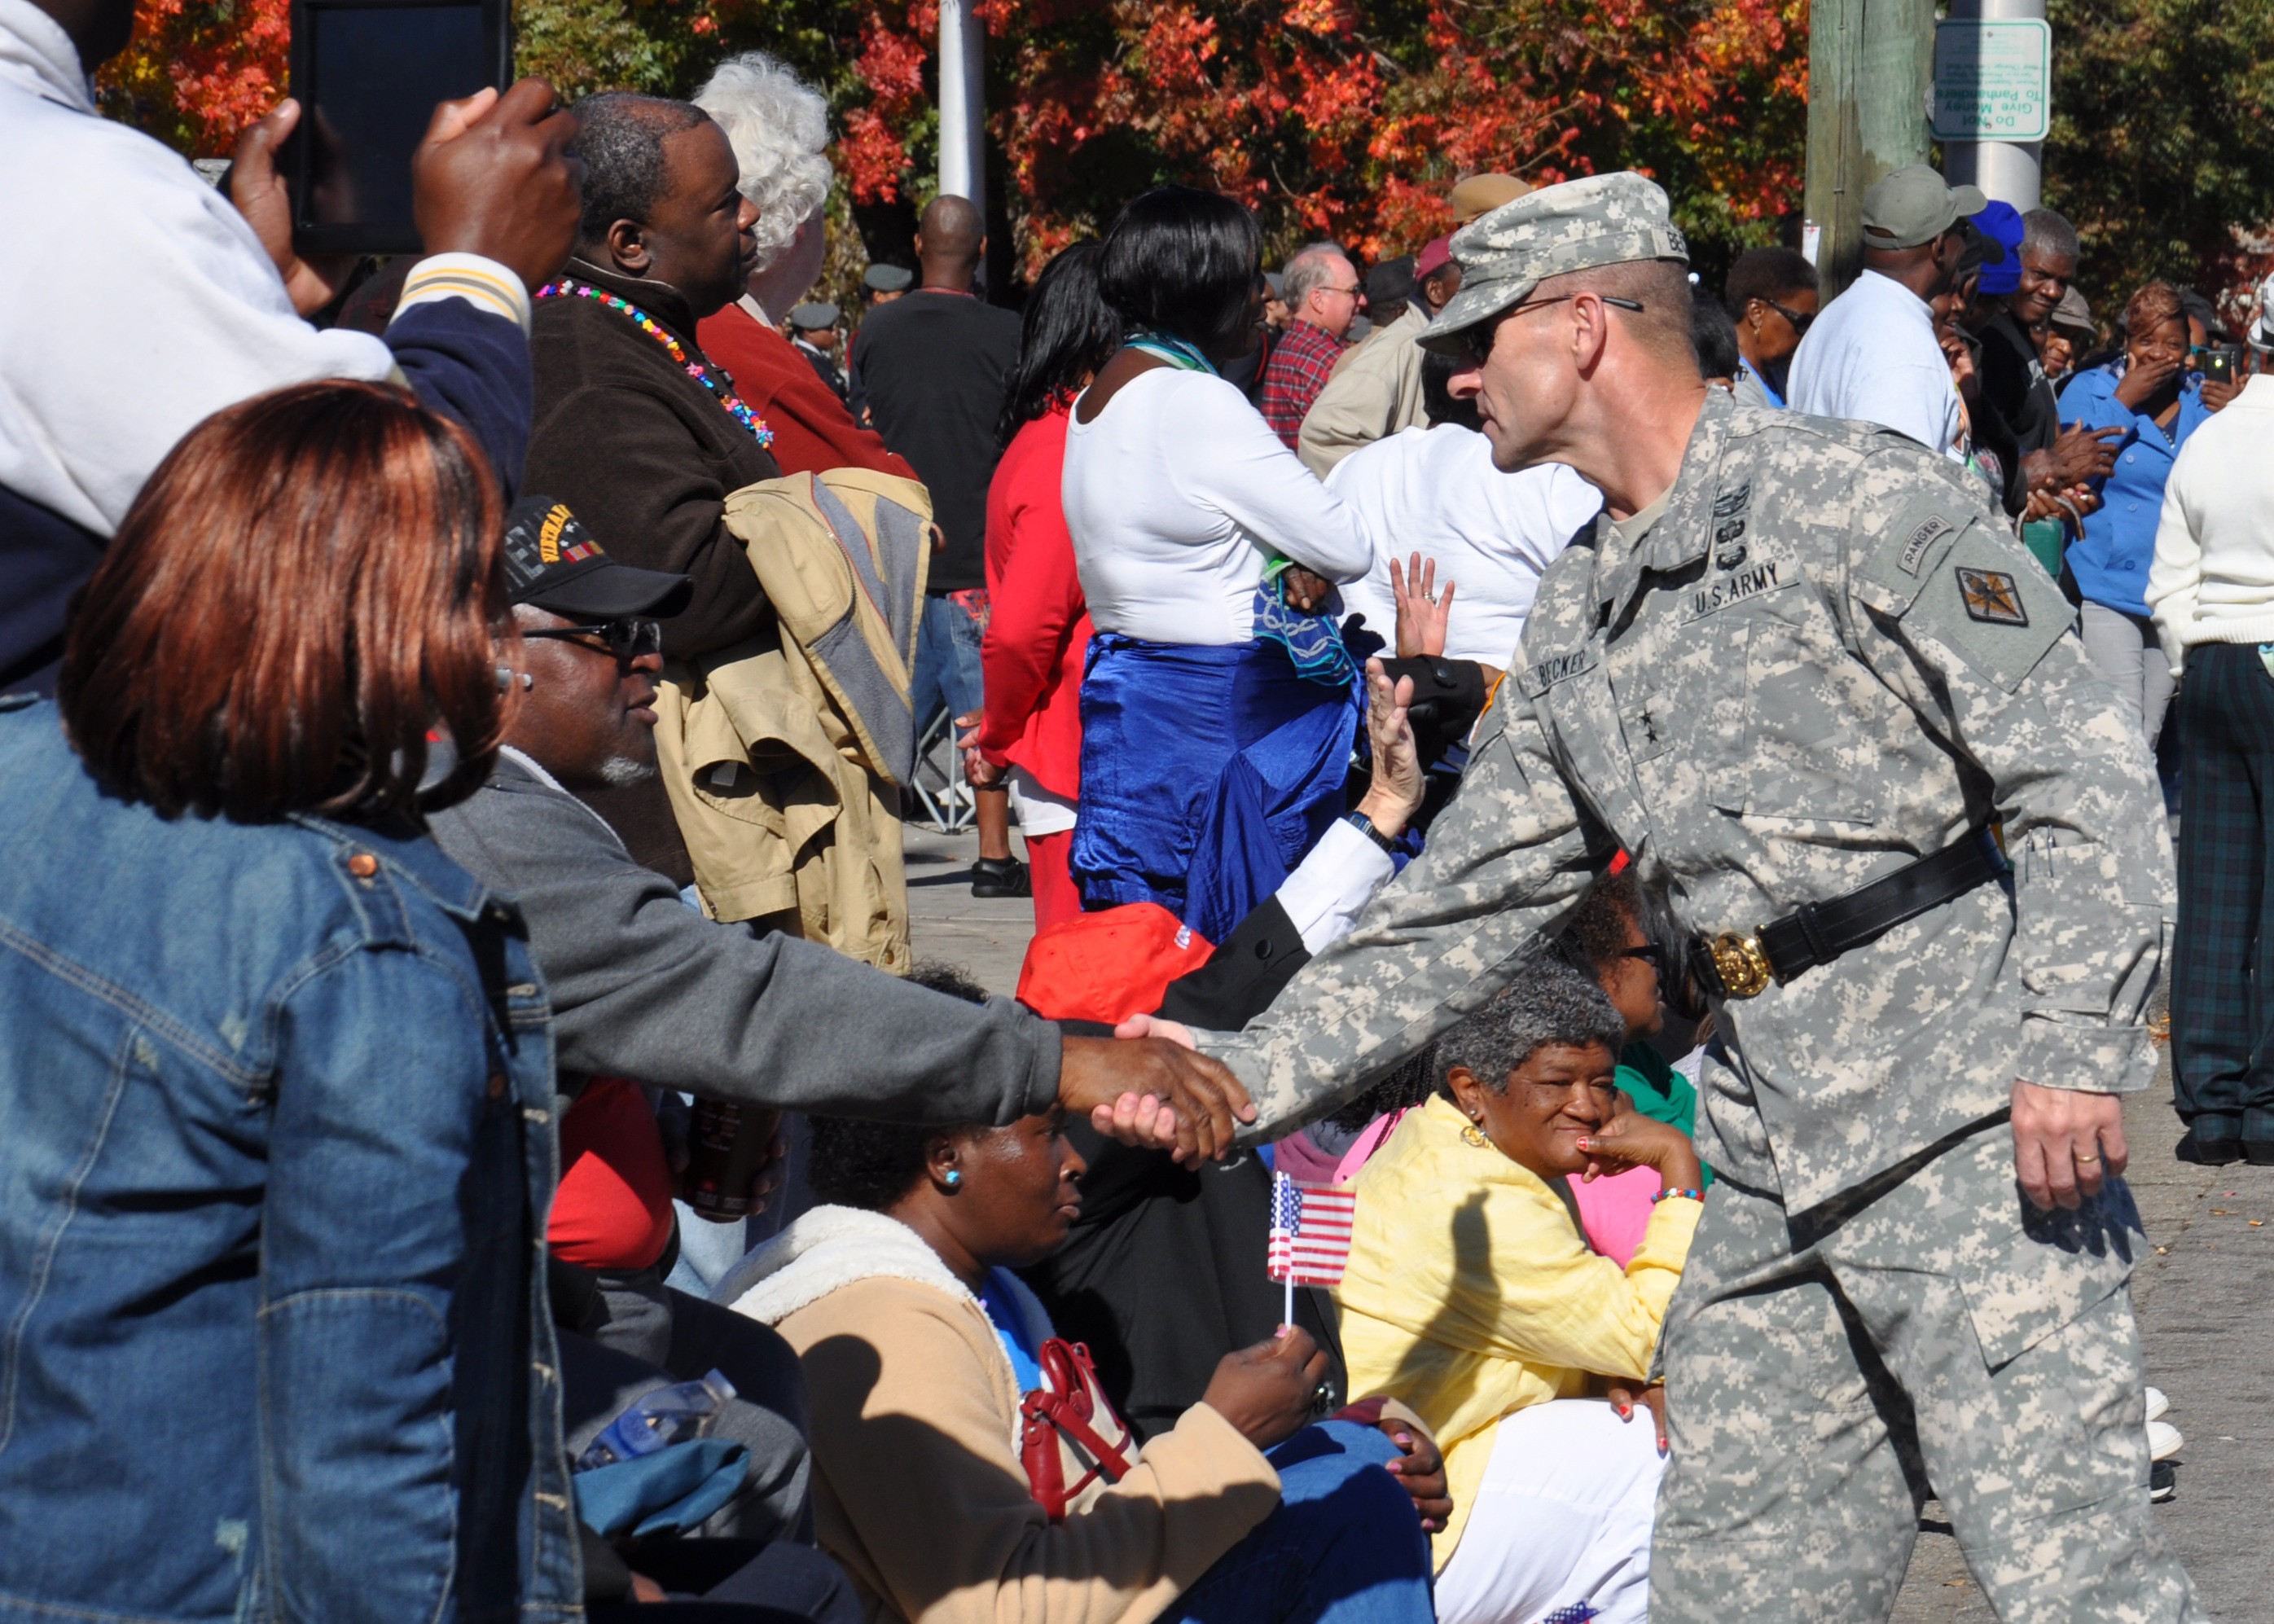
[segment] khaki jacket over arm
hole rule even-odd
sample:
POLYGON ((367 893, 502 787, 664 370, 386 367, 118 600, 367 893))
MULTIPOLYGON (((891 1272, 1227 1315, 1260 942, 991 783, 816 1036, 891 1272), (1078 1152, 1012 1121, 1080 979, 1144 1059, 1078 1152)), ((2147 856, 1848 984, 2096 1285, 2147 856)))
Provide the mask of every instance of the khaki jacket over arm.
POLYGON ((1140 1462, 1117 1486, 1089 1489, 1053 1527, 1034 1500, 1013 1447, 1020 1397, 992 1327, 976 1305, 911 1280, 878 1276, 845 1286, 779 1320, 778 1328, 799 1352, 809 1388, 818 1540, 857 1580, 872 1620, 910 1620, 912 1624, 1148 1624, 1278 1505, 1279 1479, 1268 1461, 1214 1409, 1198 1404, 1145 1447, 1140 1462))
POLYGON ((1411 304, 1396 320, 1377 330, 1343 359, 1307 413, 1300 429, 1298 453, 1303 463, 1322 480, 1341 460, 1364 446, 1427 421, 1421 402, 1420 350, 1415 340, 1428 322, 1411 304))

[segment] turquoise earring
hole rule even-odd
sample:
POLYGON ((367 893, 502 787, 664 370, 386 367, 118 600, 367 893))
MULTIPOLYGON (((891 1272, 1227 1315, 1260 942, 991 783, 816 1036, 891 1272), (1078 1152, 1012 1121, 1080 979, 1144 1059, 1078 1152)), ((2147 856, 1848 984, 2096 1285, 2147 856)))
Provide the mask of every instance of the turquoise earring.
POLYGON ((944 1182, 950 1190, 957 1189, 961 1184, 963 1176, 960 1169, 950 1169, 944 1176, 944 1182))

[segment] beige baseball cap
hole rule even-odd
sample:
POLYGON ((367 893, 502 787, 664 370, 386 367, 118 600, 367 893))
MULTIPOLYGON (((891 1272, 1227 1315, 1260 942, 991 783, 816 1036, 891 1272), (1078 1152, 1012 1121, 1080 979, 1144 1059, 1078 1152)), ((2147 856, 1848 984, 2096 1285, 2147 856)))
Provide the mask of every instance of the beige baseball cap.
POLYGON ((1454 185, 1446 200, 1457 225, 1465 225, 1494 209, 1522 197, 1533 190, 1529 184, 1516 177, 1500 173, 1473 175, 1454 185))
POLYGON ((1449 353, 1460 349, 1465 330, 1496 317, 1521 301, 1545 278, 1616 263, 1661 259, 1687 262, 1686 239, 1671 221, 1667 194, 1642 175, 1623 170, 1538 189, 1500 207, 1454 234, 1449 251, 1462 271, 1462 287, 1417 341, 1426 349, 1449 353))

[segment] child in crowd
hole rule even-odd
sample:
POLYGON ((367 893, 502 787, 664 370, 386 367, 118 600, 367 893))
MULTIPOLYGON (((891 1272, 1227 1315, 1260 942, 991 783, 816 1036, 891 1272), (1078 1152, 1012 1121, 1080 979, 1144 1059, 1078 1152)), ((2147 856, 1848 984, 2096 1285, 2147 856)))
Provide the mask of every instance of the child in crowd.
POLYGON ((1435 1539, 1437 1617, 1446 1624, 1524 1624, 1571 1608, 1612 1624, 1644 1620, 1655 1493, 1664 1462, 1649 1424, 1635 1425, 1632 1410, 1701 1214, 1702 1169, 1686 1134, 1621 1106, 1617 1057, 1629 1026, 1598 984, 1546 952, 1504 992, 1439 1041, 1442 1091, 1405 1119, 1359 1176, 1352 1252, 1337 1297, 1352 1388, 1401 1399, 1432 1427, 1444 1449, 1453 1514, 1435 1539), (1653 1169, 1661 1184, 1642 1244, 1624 1268, 1589 1249, 1557 1190, 1560 1180, 1633 1166, 1653 1169), (1587 1396, 1610 1386, 1615 1403, 1587 1396))
MULTIPOLYGON (((1022 1402, 1043 1388, 1053 1331, 1039 1303, 1012 1273, 1059 1244, 1079 1212, 1081 1162, 1058 1113, 946 1131, 815 1118, 810 1178, 824 1201, 737 1270, 719 1293, 742 1312, 773 1324, 800 1352, 809 1388, 818 1538, 854 1576, 873 1618, 932 1624, 1042 1624, 1062 1619, 1146 1624, 1154 1618, 1424 1624, 1432 1618, 1426 1530, 1449 1515, 1435 1447, 1406 1412, 1390 1405, 1380 1426, 1344 1420, 1306 1426, 1325 1362, 1306 1333, 1292 1329, 1224 1359, 1201 1401, 1115 1471, 1076 1488, 1055 1519, 1020 1448, 1022 1402)), ((1122 1424, 1100 1403, 1090 1425, 1109 1444, 1121 1439, 1122 1424)), ((968 982, 933 971, 926 984, 981 1000, 968 982)), ((1044 1423, 1042 1447, 1059 1447, 1044 1423)))

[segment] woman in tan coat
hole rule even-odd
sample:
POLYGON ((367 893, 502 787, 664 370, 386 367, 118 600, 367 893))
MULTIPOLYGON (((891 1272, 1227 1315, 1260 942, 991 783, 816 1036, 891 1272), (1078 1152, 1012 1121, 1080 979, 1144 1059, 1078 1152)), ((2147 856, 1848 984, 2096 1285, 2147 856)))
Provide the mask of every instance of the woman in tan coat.
MULTIPOLYGON (((780 1330, 800 1354, 809 1392, 818 1538, 854 1577, 872 1620, 925 1624, 1148 1624, 1155 1619, 1334 1624, 1424 1624, 1432 1618, 1424 1519, 1442 1520, 1442 1463, 1427 1436, 1408 1423, 1306 1425, 1326 1360, 1299 1328, 1224 1358, 1201 1402, 1143 1448, 1118 1483, 1091 1482, 1054 1522, 1035 1497, 1018 1447, 1022 1395, 1040 1385, 1035 1360, 1051 1332, 1041 1305, 1008 1270, 1037 1260, 1062 1240, 1079 1207, 1080 1160, 1054 1115, 948 1132, 816 1118, 810 1177, 825 1200, 730 1277, 719 1297, 780 1330)), ((1109 1414, 1096 1426, 1111 1440, 1120 1426, 1109 1414)))

